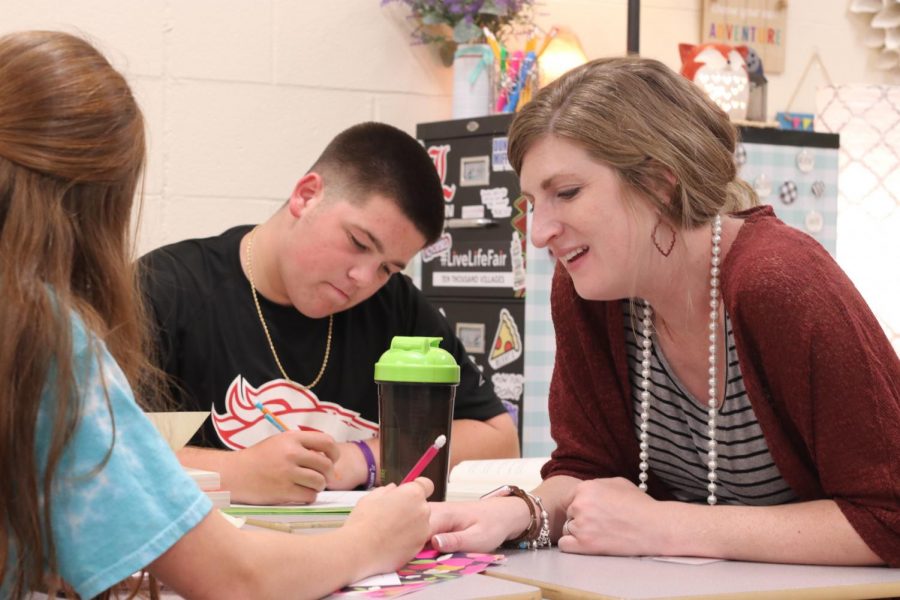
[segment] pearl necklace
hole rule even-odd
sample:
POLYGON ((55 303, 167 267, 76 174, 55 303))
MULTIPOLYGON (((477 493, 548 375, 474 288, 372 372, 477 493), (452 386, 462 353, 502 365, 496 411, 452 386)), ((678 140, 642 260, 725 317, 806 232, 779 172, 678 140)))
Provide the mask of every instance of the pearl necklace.
MULTIPOLYGON (((717 458, 716 421, 718 400, 717 395, 717 360, 719 285, 722 222, 720 214, 716 216, 712 222, 710 284, 709 352, 708 365, 708 434, 707 451, 708 480, 707 489, 709 493, 707 503, 712 506, 716 504, 717 458)), ((642 491, 647 492, 649 445, 650 373, 650 362, 652 343, 652 309, 645 299, 643 303, 642 335, 641 387, 640 440, 639 487, 642 491)))

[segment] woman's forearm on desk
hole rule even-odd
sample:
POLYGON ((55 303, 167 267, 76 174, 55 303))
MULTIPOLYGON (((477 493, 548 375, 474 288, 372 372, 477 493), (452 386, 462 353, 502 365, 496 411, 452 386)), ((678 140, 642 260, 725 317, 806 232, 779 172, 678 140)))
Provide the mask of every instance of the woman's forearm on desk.
POLYGON ((737 560, 834 565, 876 565, 884 563, 866 544, 849 523, 833 500, 817 500, 769 507, 723 506, 712 507, 674 502, 659 503, 672 524, 665 554, 707 556, 737 560))

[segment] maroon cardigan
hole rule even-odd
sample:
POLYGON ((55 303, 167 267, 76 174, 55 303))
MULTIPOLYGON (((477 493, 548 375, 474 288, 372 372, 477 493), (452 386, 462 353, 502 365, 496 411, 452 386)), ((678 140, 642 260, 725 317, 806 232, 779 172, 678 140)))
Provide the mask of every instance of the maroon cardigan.
MULTIPOLYGON (((894 567, 900 567, 900 361, 873 314, 848 277, 815 240, 778 220, 768 205, 736 214, 746 219, 722 266, 722 295, 732 324, 746 390, 776 465, 800 500, 833 499, 856 531, 877 555, 894 567)), ((582 479, 622 476, 637 483, 639 446, 632 419, 632 404, 624 336, 624 322, 620 302, 587 301, 578 297, 568 274, 559 266, 554 274, 551 302, 557 347, 549 400, 551 433, 557 447, 542 472, 543 477, 567 475, 582 479)), ((649 492, 656 498, 672 498, 664 485, 651 475, 649 492)))

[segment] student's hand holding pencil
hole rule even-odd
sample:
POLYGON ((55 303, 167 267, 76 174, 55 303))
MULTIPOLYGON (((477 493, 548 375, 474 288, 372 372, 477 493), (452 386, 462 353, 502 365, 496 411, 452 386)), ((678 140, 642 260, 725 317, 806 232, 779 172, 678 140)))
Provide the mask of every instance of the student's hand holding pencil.
POLYGON ((338 446, 331 437, 324 433, 290 430, 272 436, 249 448, 229 453, 227 464, 220 469, 222 488, 231 490, 233 501, 254 504, 299 504, 313 502, 318 492, 324 490, 327 480, 334 478, 334 465, 340 454, 338 446))
POLYGON ((359 554, 353 558, 364 568, 359 577, 397 570, 423 548, 430 534, 430 506, 425 499, 434 492, 434 485, 428 478, 419 477, 413 481, 399 486, 391 484, 373 489, 365 498, 361 499, 341 529, 335 534, 346 535, 353 541, 348 547, 354 546, 359 554))

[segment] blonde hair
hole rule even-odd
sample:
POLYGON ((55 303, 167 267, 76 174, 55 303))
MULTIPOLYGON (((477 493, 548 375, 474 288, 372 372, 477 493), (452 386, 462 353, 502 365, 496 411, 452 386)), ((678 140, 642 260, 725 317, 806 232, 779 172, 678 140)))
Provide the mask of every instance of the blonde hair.
POLYGON ((124 78, 88 42, 65 33, 33 31, 10 34, 0 38, 0 302, 0 381, 5 382, 0 400, 0 472, 5 480, 0 495, 0 577, 15 598, 40 587, 58 570, 51 529, 51 483, 60 460, 73 435, 80 413, 73 365, 70 314, 77 314, 108 348, 134 389, 155 390, 160 386, 145 386, 155 372, 146 359, 148 344, 143 309, 131 258, 133 248, 129 233, 134 197, 145 157, 143 117, 124 78), (45 466, 35 456, 37 419, 43 393, 54 393, 52 429, 45 466), (9 548, 19 555, 9 571, 9 548))
POLYGON ((662 217, 674 225, 689 229, 708 222, 718 213, 735 211, 755 205, 759 202, 751 187, 738 178, 733 158, 737 133, 726 114, 692 83, 656 60, 633 57, 597 59, 570 71, 544 89, 516 115, 509 132, 509 160, 515 171, 520 171, 524 157, 533 144, 546 135, 555 135, 580 145, 594 158, 615 170, 627 191, 637 192, 653 204, 662 217))

